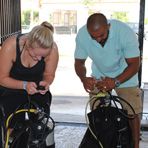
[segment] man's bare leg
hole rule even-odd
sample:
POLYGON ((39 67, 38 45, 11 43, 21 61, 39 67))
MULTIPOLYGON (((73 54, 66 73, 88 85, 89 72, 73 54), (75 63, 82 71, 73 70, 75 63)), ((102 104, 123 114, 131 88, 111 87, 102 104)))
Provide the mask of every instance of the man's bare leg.
POLYGON ((134 119, 130 120, 129 121, 130 126, 132 134, 134 144, 134 148, 139 148, 140 133, 140 119, 139 115, 136 115, 134 119))

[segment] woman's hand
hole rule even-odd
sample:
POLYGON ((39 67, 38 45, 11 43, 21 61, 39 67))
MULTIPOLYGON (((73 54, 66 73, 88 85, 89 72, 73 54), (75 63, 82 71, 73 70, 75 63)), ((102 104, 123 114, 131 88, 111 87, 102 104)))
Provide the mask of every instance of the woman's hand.
POLYGON ((26 85, 26 90, 29 95, 34 95, 32 94, 38 93, 37 86, 38 85, 34 82, 27 82, 26 85))
POLYGON ((37 91, 41 94, 44 95, 48 90, 49 92, 49 84, 45 81, 40 81, 39 84, 40 87, 41 85, 42 89, 39 88, 37 91))
POLYGON ((33 95, 34 94, 39 93, 43 95, 49 90, 49 84, 45 81, 40 81, 38 85, 34 82, 27 82, 26 86, 26 90, 29 95, 33 95))

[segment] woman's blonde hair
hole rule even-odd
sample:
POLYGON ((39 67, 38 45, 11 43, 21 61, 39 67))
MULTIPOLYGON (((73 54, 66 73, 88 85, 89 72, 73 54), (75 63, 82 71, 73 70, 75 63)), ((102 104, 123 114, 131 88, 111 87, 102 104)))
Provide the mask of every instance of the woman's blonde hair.
POLYGON ((53 32, 54 32, 54 28, 51 24, 46 21, 45 21, 41 23, 41 25, 48 28, 53 32))
POLYGON ((53 37, 53 27, 50 23, 46 22, 42 22, 44 23, 41 23, 41 25, 36 26, 28 33, 28 37, 29 45, 30 46, 34 43, 35 43, 41 47, 44 48, 52 48, 53 42, 54 42, 53 37))

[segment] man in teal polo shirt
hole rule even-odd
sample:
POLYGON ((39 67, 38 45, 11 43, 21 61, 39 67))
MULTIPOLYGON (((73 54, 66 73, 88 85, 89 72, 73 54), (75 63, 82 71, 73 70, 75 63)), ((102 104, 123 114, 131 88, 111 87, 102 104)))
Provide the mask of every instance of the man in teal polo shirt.
MULTIPOLYGON (((103 14, 99 13, 95 13, 88 17, 86 25, 79 29, 76 39, 76 47, 74 57, 75 55, 75 69, 76 73, 80 79, 86 91, 89 93, 94 90, 94 84, 98 90, 105 91, 110 91, 113 89, 115 89, 118 96, 122 97, 130 103, 134 109, 136 113, 136 117, 132 120, 129 121, 132 132, 134 144, 134 148, 139 148, 140 123, 139 115, 142 110, 141 96, 141 92, 138 86, 138 72, 140 64, 140 54, 138 41, 136 35, 131 28, 122 22, 115 20, 107 20, 103 14), (85 62, 88 57, 92 60, 92 73, 90 77, 86 76, 87 69, 85 66, 85 62)), ((132 113, 127 106, 124 106, 125 109, 127 109, 129 115, 132 113)))

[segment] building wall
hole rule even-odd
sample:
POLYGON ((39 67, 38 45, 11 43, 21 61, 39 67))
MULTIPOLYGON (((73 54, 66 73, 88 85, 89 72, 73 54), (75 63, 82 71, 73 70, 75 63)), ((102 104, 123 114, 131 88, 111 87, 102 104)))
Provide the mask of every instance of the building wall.
MULTIPOLYGON (((72 11, 76 11, 77 15, 77 28, 81 27, 82 25, 86 23, 87 17, 89 16, 90 12, 101 12, 105 14, 108 18, 111 18, 113 12, 127 12, 128 14, 128 16, 131 22, 138 22, 139 20, 139 0, 95 0, 90 1, 91 3, 91 5, 84 5, 83 1, 81 0, 41 0, 40 15, 40 21, 48 20, 53 17, 52 16, 54 12, 58 11, 62 13, 62 11, 70 10, 72 11)), ((53 20, 49 20, 52 21, 53 23, 53 20)), ((63 25, 62 23, 61 25, 63 25)), ((54 23, 53 24, 54 26, 54 23)))
MULTIPOLYGON (((104 13, 107 17, 108 18, 112 18, 113 11, 114 12, 126 12, 128 15, 130 21, 133 22, 138 22, 139 20, 139 14, 140 0, 89 0, 90 4, 89 5, 85 4, 84 3, 85 0, 22 0, 22 9, 30 9, 31 7, 31 12, 35 10, 39 11, 39 19, 38 24, 46 20, 47 21, 51 22, 54 26, 58 28, 59 26, 64 27, 62 26, 73 28, 73 25, 77 30, 84 24, 85 24, 88 17, 91 13, 95 12, 99 12, 104 13)), ((30 25, 34 25, 36 24, 32 24, 30 25)))

